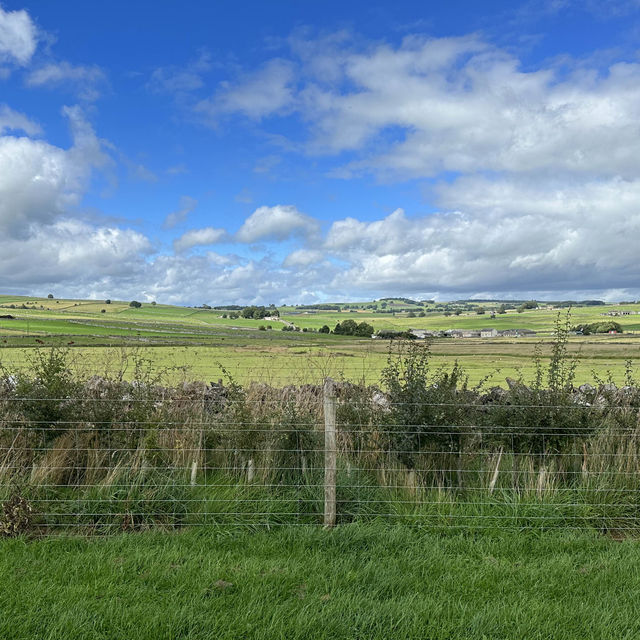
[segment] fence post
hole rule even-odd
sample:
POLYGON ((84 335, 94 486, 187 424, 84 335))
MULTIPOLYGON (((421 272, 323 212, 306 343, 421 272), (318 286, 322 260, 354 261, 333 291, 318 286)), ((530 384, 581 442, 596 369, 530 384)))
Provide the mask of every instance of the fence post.
POLYGON ((326 378, 324 385, 324 410, 325 432, 325 469, 324 492, 324 524, 325 528, 330 528, 336 525, 336 492, 337 470, 336 425, 336 399, 334 383, 330 378, 326 378))

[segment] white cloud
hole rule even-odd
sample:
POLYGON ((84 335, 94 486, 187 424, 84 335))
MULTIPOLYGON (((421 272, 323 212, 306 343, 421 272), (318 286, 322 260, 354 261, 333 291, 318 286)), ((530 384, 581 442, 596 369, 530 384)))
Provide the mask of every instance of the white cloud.
MULTIPOLYGON (((305 301, 394 294, 454 296, 482 292, 497 295, 544 292, 552 297, 636 297, 640 292, 637 250, 640 234, 640 63, 619 61, 604 68, 592 62, 552 62, 536 69, 524 68, 514 55, 474 36, 436 39, 409 37, 399 45, 357 46, 343 37, 294 45, 291 60, 275 59, 223 86, 197 107, 213 124, 234 113, 258 121, 273 115, 299 115, 307 132, 304 143, 287 148, 336 156, 342 177, 368 172, 401 179, 435 177, 436 188, 430 185, 441 213, 415 216, 398 209, 382 219, 365 221, 354 215, 334 222, 323 238, 320 222, 292 205, 260 206, 242 224, 235 236, 214 227, 191 229, 174 241, 175 255, 158 255, 144 235, 112 226, 90 226, 73 219, 72 211, 81 201, 94 169, 108 167, 109 155, 78 107, 64 109, 72 128, 74 144, 67 150, 29 136, 40 134, 37 124, 7 107, 0 109, 0 279, 15 287, 60 281, 69 293, 100 292, 174 302, 201 303, 305 301), (230 242, 267 244, 252 251, 255 261, 192 248, 230 242)), ((207 62, 184 73, 177 68, 156 70, 149 87, 176 94, 203 90, 207 62)), ((171 229, 185 220, 197 201, 185 196, 164 222, 171 229)), ((267 172, 281 156, 266 156, 254 170, 267 172)))
POLYGON ((181 196, 179 204, 179 208, 167 215, 163 223, 163 228, 170 229, 185 221, 188 215, 196 208, 198 201, 190 196, 181 196))
MULTIPOLYGON (((0 136, 0 230, 6 235, 24 237, 30 235, 33 225, 52 223, 80 201, 93 168, 107 166, 109 159, 90 125, 85 121, 80 108, 64 108, 63 112, 68 118, 71 126, 74 143, 72 147, 66 150, 40 140, 34 140, 28 137, 0 136)), ((11 119, 15 119, 15 112, 10 112, 11 119)))
POLYGON ((147 84, 147 88, 152 92, 179 95, 195 91, 203 87, 204 83, 203 77, 212 67, 211 56, 206 52, 202 52, 199 57, 195 60, 182 67, 174 65, 164 67, 160 67, 154 70, 147 84))
POLYGON ((67 152, 42 141, 6 136, 0 138, 0 228, 4 234, 27 236, 31 224, 51 221, 58 216, 69 206, 76 203, 78 199, 82 171, 79 167, 75 167, 67 152))
POLYGON ((219 243, 227 239, 227 232, 223 229, 218 229, 210 227, 192 229, 187 231, 173 242, 174 251, 178 253, 184 252, 196 246, 205 246, 219 243))
POLYGON ((294 78, 294 70, 290 62, 278 59, 273 59, 265 64, 262 68, 241 78, 235 83, 224 82, 220 84, 218 91, 210 98, 199 102, 195 110, 214 123, 220 116, 238 112, 249 118, 257 120, 276 114, 286 113, 291 108, 294 94, 293 86, 294 78))
POLYGON ((298 249, 288 255, 283 262, 283 267, 288 267, 307 266, 321 262, 325 259, 325 255, 322 251, 310 249, 298 249))
POLYGON ((282 241, 294 236, 309 236, 317 232, 319 228, 318 222, 312 218, 302 213, 294 205, 277 205, 272 207, 264 206, 258 208, 245 221, 235 236, 237 240, 244 243, 252 243, 262 240, 271 240, 282 241))
MULTIPOLYGON (((640 65, 634 60, 619 60, 604 66, 602 59, 573 60, 565 56, 534 68, 525 68, 515 55, 475 36, 444 38, 406 37, 398 47, 385 44, 362 46, 343 36, 303 41, 293 38, 290 59, 274 58, 253 71, 220 87, 212 97, 199 103, 197 109, 215 122, 223 115, 238 114, 257 120, 276 114, 299 116, 306 127, 302 147, 308 153, 351 154, 351 159, 332 175, 347 177, 367 172, 390 178, 432 177, 444 172, 469 173, 487 171, 521 174, 561 172, 572 175, 633 177, 640 171, 640 129, 640 65)), ((294 149, 301 141, 292 141, 294 149)))
POLYGON ((532 181, 491 181, 485 178, 469 178, 441 188, 442 202, 457 207, 458 211, 409 219, 400 209, 381 221, 365 222, 349 219, 335 222, 327 235, 325 249, 351 266, 333 280, 334 288, 351 287, 355 290, 412 292, 437 290, 443 292, 490 290, 495 292, 534 291, 602 290, 614 287, 637 289, 640 273, 636 258, 636 239, 640 238, 640 213, 636 205, 640 196, 640 180, 626 181, 618 178, 570 185, 532 181))
POLYGON ((6 105, 0 105, 0 136, 9 131, 22 131, 30 136, 39 135, 42 131, 40 125, 31 120, 25 115, 10 108, 6 105))
POLYGON ((31 72, 26 79, 26 85, 33 87, 45 86, 52 87, 68 85, 74 88, 82 100, 93 101, 100 96, 100 87, 106 84, 107 80, 105 73, 97 66, 73 65, 64 61, 57 63, 50 63, 31 72))
POLYGON ((240 257, 233 255, 224 255, 211 251, 206 253, 207 260, 213 265, 226 266, 240 263, 240 257))
POLYGON ((468 173, 483 170, 519 173, 559 171, 594 175, 636 174, 640 168, 636 146, 639 137, 636 124, 640 113, 640 64, 616 63, 600 75, 596 69, 578 69, 564 77, 553 67, 523 72, 517 59, 505 52, 471 38, 428 40, 408 38, 398 50, 383 45, 372 52, 347 56, 344 79, 355 87, 340 94, 310 86, 306 91, 308 113, 316 126, 315 148, 326 151, 361 150, 393 128, 398 130, 389 143, 377 145, 380 150, 350 163, 351 172, 372 171, 404 177, 434 176, 444 171, 468 173), (604 147, 611 149, 609 154, 601 153, 604 147))
POLYGON ((23 10, 15 11, 5 11, 0 5, 0 62, 13 62, 23 66, 29 63, 36 49, 38 37, 37 30, 27 11, 23 10))
POLYGON ((91 287, 104 278, 128 280, 136 270, 144 267, 144 254, 151 252, 151 246, 147 238, 138 232, 116 228, 98 228, 70 219, 63 219, 50 224, 43 224, 32 227, 30 235, 26 238, 5 236, 0 239, 0 276, 6 287, 35 286, 44 283, 81 288, 91 287))

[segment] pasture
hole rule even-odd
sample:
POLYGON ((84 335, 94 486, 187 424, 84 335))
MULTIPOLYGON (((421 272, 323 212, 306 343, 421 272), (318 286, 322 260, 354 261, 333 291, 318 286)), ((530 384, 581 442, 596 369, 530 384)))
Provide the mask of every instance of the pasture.
MULTIPOLYGON (((284 332, 282 322, 228 317, 230 313, 223 310, 189 308, 147 303, 137 310, 124 301, 63 300, 0 295, 0 315, 12 315, 14 319, 0 319, 0 364, 7 370, 26 366, 34 347, 58 345, 68 346, 79 373, 84 375, 117 368, 123 360, 123 349, 135 352, 149 367, 173 382, 184 379, 213 380, 229 375, 240 384, 257 380, 281 385, 296 382, 316 382, 328 375, 341 379, 376 383, 390 348, 389 341, 317 333, 324 324, 332 328, 339 322, 348 319, 371 324, 375 330, 444 329, 517 328, 534 330, 538 334, 534 338, 452 339, 434 339, 431 344, 432 364, 446 366, 457 360, 468 375, 470 384, 504 385, 506 377, 532 376, 535 351, 538 347, 543 358, 549 352, 546 347, 559 311, 545 308, 519 312, 512 310, 491 317, 492 306, 485 304, 487 312, 481 316, 472 310, 449 316, 424 306, 424 317, 410 317, 411 309, 401 303, 396 312, 381 314, 362 308, 339 311, 319 310, 300 311, 293 307, 281 307, 281 319, 295 324, 301 331, 284 332)), ((571 323, 575 324, 614 319, 624 327, 624 333, 616 335, 571 336, 568 350, 577 360, 576 381, 580 383, 599 379, 624 383, 626 362, 640 362, 640 314, 611 318, 601 315, 611 311, 637 311, 639 305, 574 307, 571 312, 571 323)))

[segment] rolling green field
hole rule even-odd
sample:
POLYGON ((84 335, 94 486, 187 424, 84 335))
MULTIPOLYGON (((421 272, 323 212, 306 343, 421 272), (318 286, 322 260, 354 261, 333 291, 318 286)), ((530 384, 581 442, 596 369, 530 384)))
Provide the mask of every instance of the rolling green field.
MULTIPOLYGON (((256 380, 280 384, 318 381, 326 376, 377 383, 391 344, 387 341, 317 333, 324 324, 331 328, 346 319, 369 323, 376 329, 478 329, 486 327, 532 329, 538 334, 533 338, 455 339, 434 339, 431 344, 433 365, 450 366, 456 359, 468 373, 471 385, 486 379, 489 385, 504 384, 505 377, 532 376, 535 345, 540 345, 544 356, 558 313, 566 314, 566 310, 539 308, 518 313, 515 309, 490 317, 498 304, 485 303, 486 313, 480 316, 475 310, 464 310, 458 315, 445 315, 430 305, 419 307, 425 316, 416 315, 412 305, 388 302, 395 313, 377 313, 360 303, 363 308, 334 311, 281 307, 282 320, 293 323, 300 331, 282 331, 283 322, 224 317, 226 311, 145 303, 137 310, 124 301, 56 300, 30 297, 0 296, 0 315, 12 314, 13 319, 0 319, 0 364, 8 370, 26 366, 35 346, 68 345, 79 373, 84 375, 126 368, 127 353, 144 359, 146 366, 174 381, 182 379, 216 380, 227 373, 240 383, 256 380)), ((573 307, 571 311, 571 325, 615 319, 625 330, 619 335, 571 336, 569 350, 578 360, 576 381, 581 382, 610 378, 622 383, 627 361, 640 362, 640 304, 573 307), (611 311, 628 311, 633 314, 611 318, 601 315, 611 311)))

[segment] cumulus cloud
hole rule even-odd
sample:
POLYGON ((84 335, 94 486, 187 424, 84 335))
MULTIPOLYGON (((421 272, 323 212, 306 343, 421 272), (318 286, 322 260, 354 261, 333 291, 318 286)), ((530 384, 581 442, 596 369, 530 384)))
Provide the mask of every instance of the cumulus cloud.
POLYGON ((204 227, 206 228, 194 229, 189 230, 175 240, 173 244, 175 252, 180 253, 188 250, 197 246, 205 246, 219 243, 227 239, 227 232, 223 229, 218 229, 211 227, 204 227))
POLYGON ((105 85, 107 81, 104 71, 97 66, 73 65, 64 61, 57 63, 50 63, 31 72, 26 79, 26 85, 33 87, 48 86, 46 87, 68 86, 73 88, 82 100, 93 101, 99 97, 101 86, 105 85))
MULTIPOLYGON (((543 293, 564 297, 638 295, 640 278, 636 247, 640 238, 640 63, 622 60, 605 65, 591 61, 552 61, 536 68, 524 67, 513 54, 476 36, 442 38, 408 37, 398 45, 357 43, 339 36, 319 41, 293 39, 290 59, 276 58, 218 87, 196 109, 212 124, 235 114, 258 122, 274 115, 293 115, 306 133, 303 140, 285 149, 334 157, 335 174, 346 178, 365 173, 393 179, 427 178, 439 212, 423 216, 398 208, 384 218, 363 220, 354 215, 335 221, 323 236, 320 222, 292 205, 261 206, 245 219, 234 236, 219 228, 191 229, 174 241, 174 255, 159 255, 144 236, 129 230, 75 223, 70 213, 81 200, 92 171, 110 163, 104 146, 77 107, 65 110, 73 130, 73 145, 67 150, 33 138, 39 130, 27 117, 6 108, 0 112, 0 275, 11 274, 12 285, 46 281, 48 269, 71 289, 139 296, 181 303, 310 301, 396 294, 453 296, 484 292, 493 295, 543 293), (193 249, 225 242, 264 243, 263 257, 253 260, 193 249), (73 285, 72 270, 90 252, 99 258, 73 285), (4 134, 23 130, 28 137, 4 134)), ((200 67, 157 70, 149 84, 154 91, 178 94, 203 90, 207 61, 200 67)), ((197 203, 186 196, 164 222, 165 229, 182 223, 197 203)), ((279 162, 280 155, 258 160, 255 171, 264 173, 279 162)))
MULTIPOLYGON (((109 162, 109 158, 88 122, 84 119, 81 109, 73 107, 63 109, 69 120, 74 141, 73 146, 66 150, 43 141, 26 137, 0 136, 0 231, 10 236, 27 237, 31 232, 33 225, 53 222, 80 201, 93 168, 105 166, 109 162)), ((15 112, 10 112, 10 117, 15 120, 15 112)))
POLYGON ((619 178, 566 186, 559 183, 541 185, 537 182, 492 181, 478 177, 461 180, 440 190, 442 201, 459 208, 453 212, 410 218, 399 209, 382 220, 367 223, 348 218, 334 223, 328 233, 325 245, 327 251, 349 263, 350 267, 335 278, 333 285, 338 288, 347 286, 372 291, 518 291, 604 290, 611 287, 636 288, 640 273, 635 260, 635 238, 640 238, 640 214, 635 204, 640 194, 640 180, 626 181, 619 178))
POLYGON ((23 10, 13 11, 5 11, 0 5, 0 62, 16 63, 23 66, 29 63, 37 47, 38 36, 36 28, 27 11, 23 10))
POLYGON ((263 240, 283 241, 294 236, 309 236, 317 232, 319 228, 319 224, 316 220, 301 212, 294 205, 277 205, 272 207, 266 206, 259 207, 247 218, 235 236, 238 241, 245 243, 252 243, 263 240))
POLYGON ((34 226, 30 235, 26 238, 4 236, 0 241, 0 272, 3 282, 10 287, 39 285, 43 282, 87 287, 104 278, 129 278, 134 271, 144 265, 144 254, 151 252, 151 246, 147 238, 138 232, 116 228, 96 227, 71 219, 63 219, 50 224, 34 226))

